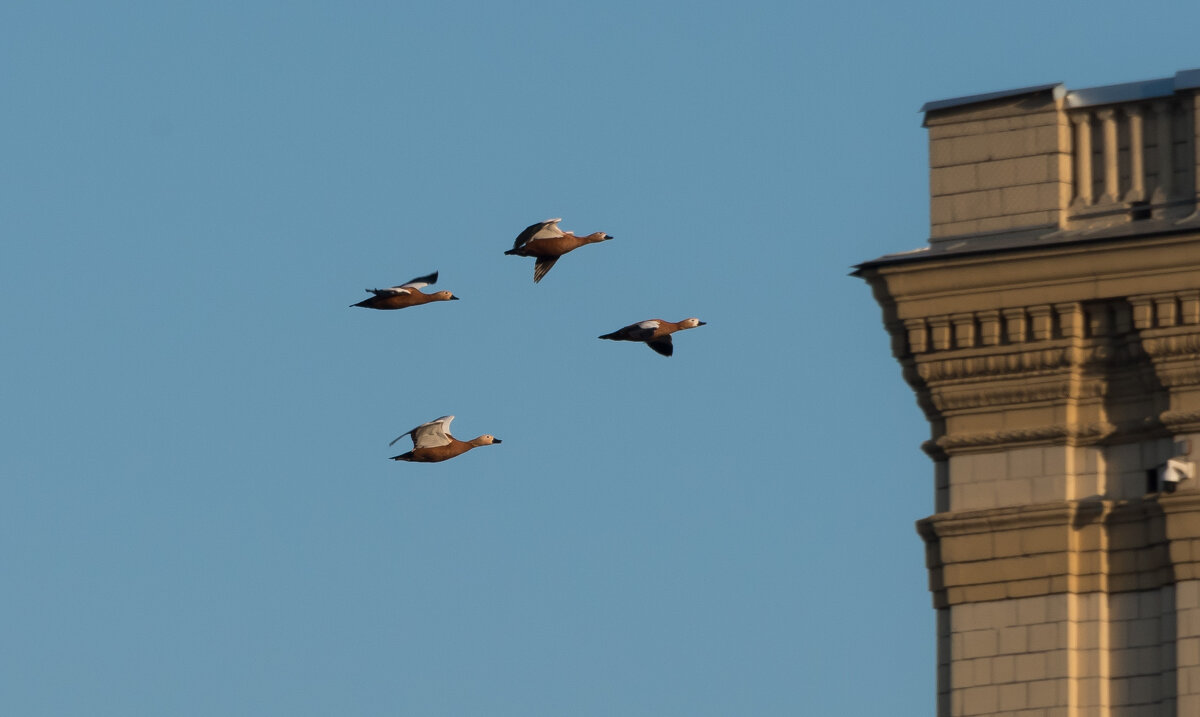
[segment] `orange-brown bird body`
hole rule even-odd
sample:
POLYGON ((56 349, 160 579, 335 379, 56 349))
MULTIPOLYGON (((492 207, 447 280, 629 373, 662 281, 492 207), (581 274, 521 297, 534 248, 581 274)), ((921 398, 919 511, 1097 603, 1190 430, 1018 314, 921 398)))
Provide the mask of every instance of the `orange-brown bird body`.
POLYGON ((564 232, 557 227, 562 218, 554 218, 531 225, 518 235, 511 250, 505 251, 505 255, 511 255, 536 258, 534 276, 534 283, 539 282, 561 256, 584 245, 609 240, 612 236, 600 231, 586 236, 577 236, 571 232, 564 232))
POLYGON ((678 322, 670 322, 659 319, 651 319, 627 326, 611 333, 600 336, 597 338, 619 341, 631 341, 644 342, 652 349, 663 356, 670 356, 674 353, 671 334, 679 331, 697 327, 707 323, 695 318, 688 318, 678 322))
POLYGON ((438 277, 438 271, 423 277, 419 277, 400 285, 384 289, 367 289, 373 296, 350 306, 382 310, 394 310, 438 301, 459 300, 449 291, 442 291, 426 294, 418 290, 436 282, 438 277))
POLYGON ((391 460, 411 462, 441 462, 460 455, 476 447, 503 443, 490 434, 485 434, 469 441, 461 441, 449 434, 449 426, 455 416, 449 415, 430 421, 403 434, 392 441, 390 445, 410 434, 414 443, 413 450, 391 458, 391 460))

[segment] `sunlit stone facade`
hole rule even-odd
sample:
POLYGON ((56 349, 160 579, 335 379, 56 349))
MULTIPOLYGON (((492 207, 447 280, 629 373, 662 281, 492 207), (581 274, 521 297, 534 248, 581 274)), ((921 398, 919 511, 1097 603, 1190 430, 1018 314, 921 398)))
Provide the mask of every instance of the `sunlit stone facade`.
POLYGON ((1019 715, 1023 717, 1200 716, 1200 474, 1178 481, 1200 458, 1200 215, 1197 211, 1197 171, 1200 166, 1200 71, 1184 71, 1171 78, 1073 91, 1056 84, 931 103, 924 108, 930 143, 931 239, 921 250, 881 257, 857 267, 881 306, 893 352, 932 429, 924 448, 933 460, 934 513, 916 524, 925 544, 933 606, 938 612, 938 715, 1019 715))

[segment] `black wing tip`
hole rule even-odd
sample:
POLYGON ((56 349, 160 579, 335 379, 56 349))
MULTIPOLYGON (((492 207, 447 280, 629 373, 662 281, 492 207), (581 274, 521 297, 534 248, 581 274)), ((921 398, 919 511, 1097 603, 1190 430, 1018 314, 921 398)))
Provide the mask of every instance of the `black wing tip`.
POLYGON ((551 270, 556 263, 559 257, 541 257, 535 262, 534 273, 534 282, 537 283, 551 270))

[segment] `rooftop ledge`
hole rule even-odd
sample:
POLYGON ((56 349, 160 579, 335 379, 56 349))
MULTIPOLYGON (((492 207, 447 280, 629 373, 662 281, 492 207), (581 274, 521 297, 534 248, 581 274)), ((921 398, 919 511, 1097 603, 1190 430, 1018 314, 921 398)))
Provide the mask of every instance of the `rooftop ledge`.
POLYGON ((957 254, 998 251, 1062 243, 1200 230, 1200 69, 1189 69, 1165 78, 1073 90, 1055 83, 934 101, 923 105, 929 140, 930 215, 929 245, 922 250, 890 255, 861 266, 897 261, 918 261, 957 254))
POLYGON ((929 245, 906 251, 891 253, 854 266, 851 276, 861 276, 864 271, 874 268, 893 265, 1024 250, 1089 242, 1117 241, 1137 236, 1164 236, 1172 234, 1200 232, 1200 214, 1194 214, 1182 220, 1163 219, 1087 229, 1064 230, 1052 225, 1034 227, 1021 231, 1007 231, 961 235, 930 241, 929 245))
POLYGON ((1077 90, 1069 90, 1061 83, 1053 83, 927 102, 919 111, 926 113, 1043 92, 1050 92, 1055 99, 1065 99, 1067 108, 1077 108, 1150 99, 1169 96, 1181 90, 1200 88, 1200 69, 1178 71, 1173 77, 1101 86, 1077 90))

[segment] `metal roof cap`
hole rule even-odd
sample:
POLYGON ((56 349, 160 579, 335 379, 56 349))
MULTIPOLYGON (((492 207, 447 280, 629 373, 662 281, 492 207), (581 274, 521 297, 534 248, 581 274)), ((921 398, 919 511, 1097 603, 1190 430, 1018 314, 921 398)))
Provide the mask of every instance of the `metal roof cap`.
POLYGON ((1067 92, 1067 107, 1075 108, 1134 101, 1173 95, 1176 89, 1175 77, 1101 86, 1067 92))
POLYGON ((1061 82, 1015 89, 933 101, 925 103, 920 111, 924 113, 1016 96, 1054 90, 1056 98, 1061 96, 1061 92, 1066 92, 1061 82))
POLYGON ((1200 87, 1200 69, 1178 71, 1175 76, 1175 90, 1191 89, 1200 87))

